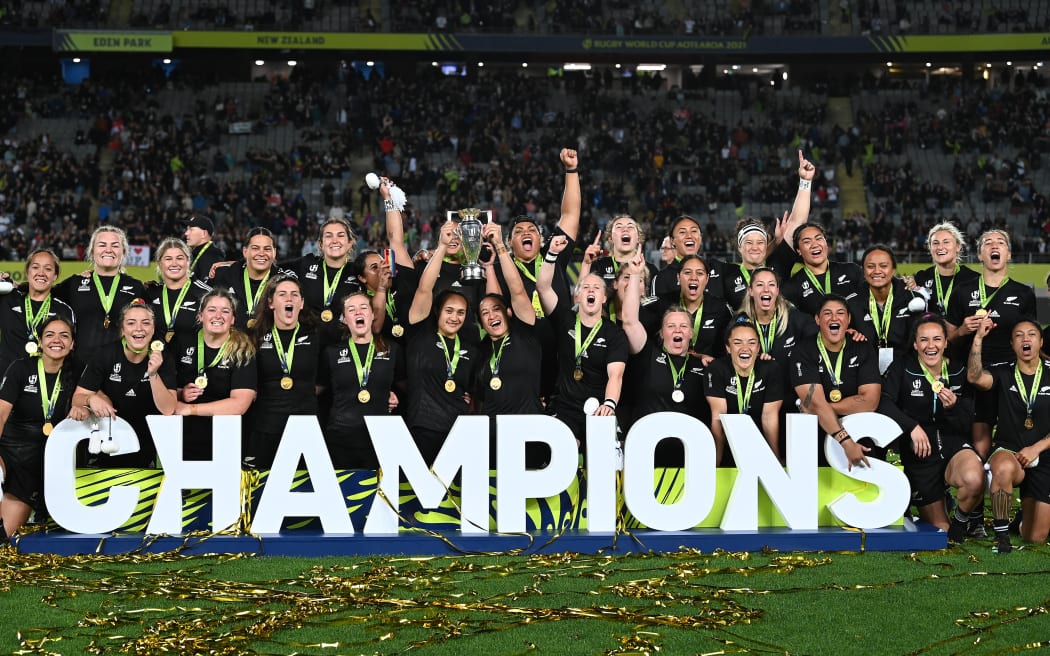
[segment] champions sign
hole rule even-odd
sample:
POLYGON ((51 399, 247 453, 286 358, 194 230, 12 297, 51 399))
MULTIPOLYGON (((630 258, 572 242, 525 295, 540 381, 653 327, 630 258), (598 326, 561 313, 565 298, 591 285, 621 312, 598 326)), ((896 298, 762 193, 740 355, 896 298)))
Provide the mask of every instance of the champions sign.
MULTIPOLYGON (((849 470, 841 447, 827 436, 823 443, 830 466, 845 483, 831 499, 821 502, 816 446, 818 427, 814 415, 788 415, 786 465, 782 466, 768 449, 761 431, 747 415, 722 415, 722 422, 738 468, 727 495, 717 484, 714 442, 708 426, 681 413, 655 413, 638 421, 626 437, 620 486, 615 421, 613 417, 588 417, 585 478, 586 532, 615 533, 620 512, 628 511, 639 525, 660 531, 679 531, 694 528, 719 511, 723 530, 754 531, 769 522, 760 516, 760 488, 790 529, 816 529, 824 506, 837 523, 868 530, 898 523, 910 500, 909 484, 902 471, 887 463, 871 459, 871 468, 849 470), (660 472, 653 467, 654 449, 662 439, 685 435, 684 483, 672 500, 653 493, 660 472), (869 490, 864 500, 856 493, 859 487, 869 490)), ((401 417, 367 417, 382 472, 361 532, 364 537, 396 534, 399 529, 400 478, 404 478, 421 507, 435 510, 447 501, 450 485, 458 477, 458 527, 462 534, 518 533, 527 531, 527 503, 557 496, 578 482, 578 452, 575 438, 565 425, 549 416, 498 416, 496 423, 498 450, 494 486, 490 487, 488 416, 469 416, 458 419, 432 467, 427 467, 401 417), (542 469, 525 469, 525 446, 532 441, 550 445, 551 463, 542 469)), ((356 535, 346 497, 330 460, 316 416, 292 416, 248 528, 254 534, 278 533, 287 518, 316 517, 326 534, 356 535), (303 460, 313 490, 296 492, 299 461, 303 460)), ((163 468, 163 482, 148 513, 147 534, 183 534, 184 490, 211 490, 213 528, 235 525, 242 511, 240 416, 215 417, 213 460, 182 460, 182 418, 154 416, 148 419, 163 468)), ((80 499, 75 461, 78 442, 88 439, 88 431, 56 430, 47 441, 45 456, 45 500, 54 521, 70 532, 95 534, 115 531, 141 510, 139 485, 114 483, 95 505, 87 505, 80 499)), ((901 432, 894 420, 876 413, 861 413, 843 418, 844 427, 856 438, 869 437, 883 447, 901 432)))

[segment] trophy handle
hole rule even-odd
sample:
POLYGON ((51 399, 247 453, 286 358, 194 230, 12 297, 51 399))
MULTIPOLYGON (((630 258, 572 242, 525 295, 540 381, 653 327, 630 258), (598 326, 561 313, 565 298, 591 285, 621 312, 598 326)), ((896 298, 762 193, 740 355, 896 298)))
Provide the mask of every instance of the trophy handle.
POLYGON ((446 213, 446 221, 449 222, 454 220, 454 216, 458 215, 457 211, 448 210, 446 213))

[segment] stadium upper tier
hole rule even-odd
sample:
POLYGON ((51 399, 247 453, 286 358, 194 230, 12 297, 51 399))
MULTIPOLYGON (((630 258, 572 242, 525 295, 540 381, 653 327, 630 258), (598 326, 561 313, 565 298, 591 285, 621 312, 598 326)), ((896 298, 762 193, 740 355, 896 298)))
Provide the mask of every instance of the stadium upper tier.
POLYGON ((213 0, 71 0, 59 1, 0 2, 0 26, 19 28, 65 28, 330 31, 335 32, 459 32, 545 34, 721 36, 780 35, 813 36, 955 34, 1050 31, 1050 0, 1019 2, 1015 0, 969 0, 964 2, 884 0, 669 0, 583 0, 561 3, 544 0, 491 0, 487 2, 426 1, 389 3, 378 0, 228 0, 220 3, 213 0))

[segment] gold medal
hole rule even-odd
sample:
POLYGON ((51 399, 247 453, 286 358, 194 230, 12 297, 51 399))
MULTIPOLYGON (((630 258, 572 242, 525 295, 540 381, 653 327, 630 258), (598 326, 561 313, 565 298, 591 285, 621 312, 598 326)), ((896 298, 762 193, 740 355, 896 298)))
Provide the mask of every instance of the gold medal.
POLYGON ((174 335, 174 331, 167 331, 165 337, 165 341, 170 342, 172 339, 174 335))
POLYGON ((981 318, 982 318, 988 315, 988 310, 982 307, 982 308, 977 309, 974 315, 975 316, 981 318))
POLYGON ((391 333, 394 337, 399 338, 404 335, 404 329, 400 324, 392 326, 391 333))
POLYGON ((108 330, 110 326, 110 319, 107 315, 104 319, 103 324, 104 329, 108 330))
POLYGON ((150 348, 152 352, 163 352, 165 344, 160 340, 155 340, 150 344, 150 348))
POLYGON ((1025 419, 1024 424, 1024 428, 1028 430, 1032 429, 1034 426, 1034 422, 1033 420, 1030 416, 1025 419))
POLYGON ((197 387, 203 390, 208 386, 208 380, 207 376, 203 374, 195 378, 194 383, 197 387))
POLYGON ((327 309, 322 311, 320 316, 323 322, 331 322, 333 319, 333 312, 327 309))
POLYGON ((576 381, 582 381, 583 377, 583 373, 582 369, 579 368, 575 368, 573 374, 573 379, 576 381))
POLYGON ((843 396, 841 391, 837 389, 832 389, 829 395, 830 400, 832 403, 836 403, 842 400, 842 396, 843 396))
POLYGON ((931 383, 931 388, 934 394, 938 394, 944 387, 943 381, 936 380, 931 383))
POLYGON ((54 427, 51 422, 45 422, 42 427, 42 431, 45 436, 49 436, 52 432, 54 427))
POLYGON ((293 379, 289 376, 285 376, 281 378, 280 383, 281 388, 285 390, 289 390, 293 388, 294 383, 293 379))
POLYGON ((493 376, 490 381, 490 388, 495 391, 501 390, 502 385, 502 380, 497 376, 493 376))
POLYGON ((454 380, 450 379, 445 381, 444 387, 445 391, 449 393, 453 393, 456 389, 456 384, 454 380))
POLYGON ((36 355, 39 349, 38 344, 34 341, 28 341, 25 345, 25 352, 31 356, 36 355))
POLYGON ((359 402, 364 404, 369 402, 371 397, 370 393, 367 389, 363 389, 359 391, 357 397, 359 402))
POLYGON ((253 328, 256 322, 257 321, 253 318, 249 318, 251 319, 248 319, 246 325, 249 329, 253 328))

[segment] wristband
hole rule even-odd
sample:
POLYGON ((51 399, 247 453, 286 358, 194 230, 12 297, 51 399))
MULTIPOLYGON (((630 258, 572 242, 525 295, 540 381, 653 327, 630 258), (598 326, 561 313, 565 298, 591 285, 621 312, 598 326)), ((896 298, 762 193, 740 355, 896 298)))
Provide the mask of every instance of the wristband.
POLYGON ((392 199, 385 199, 383 202, 385 211, 391 211, 397 209, 392 199))
POLYGON ((836 433, 834 437, 839 444, 841 444, 848 439, 850 439, 850 435, 844 429, 836 433))
POLYGON ((579 168, 578 167, 570 169, 566 169, 565 172, 567 174, 575 174, 579 172, 579 168))
POLYGON ((801 179, 800 177, 799 183, 799 187, 798 185, 799 190, 810 190, 813 183, 809 180, 801 179))
POLYGON ((557 263, 560 253, 553 253, 549 251, 544 258, 546 262, 553 263, 557 263))
POLYGON ((606 398, 602 404, 614 410, 616 409, 617 405, 616 401, 610 398, 606 398))

